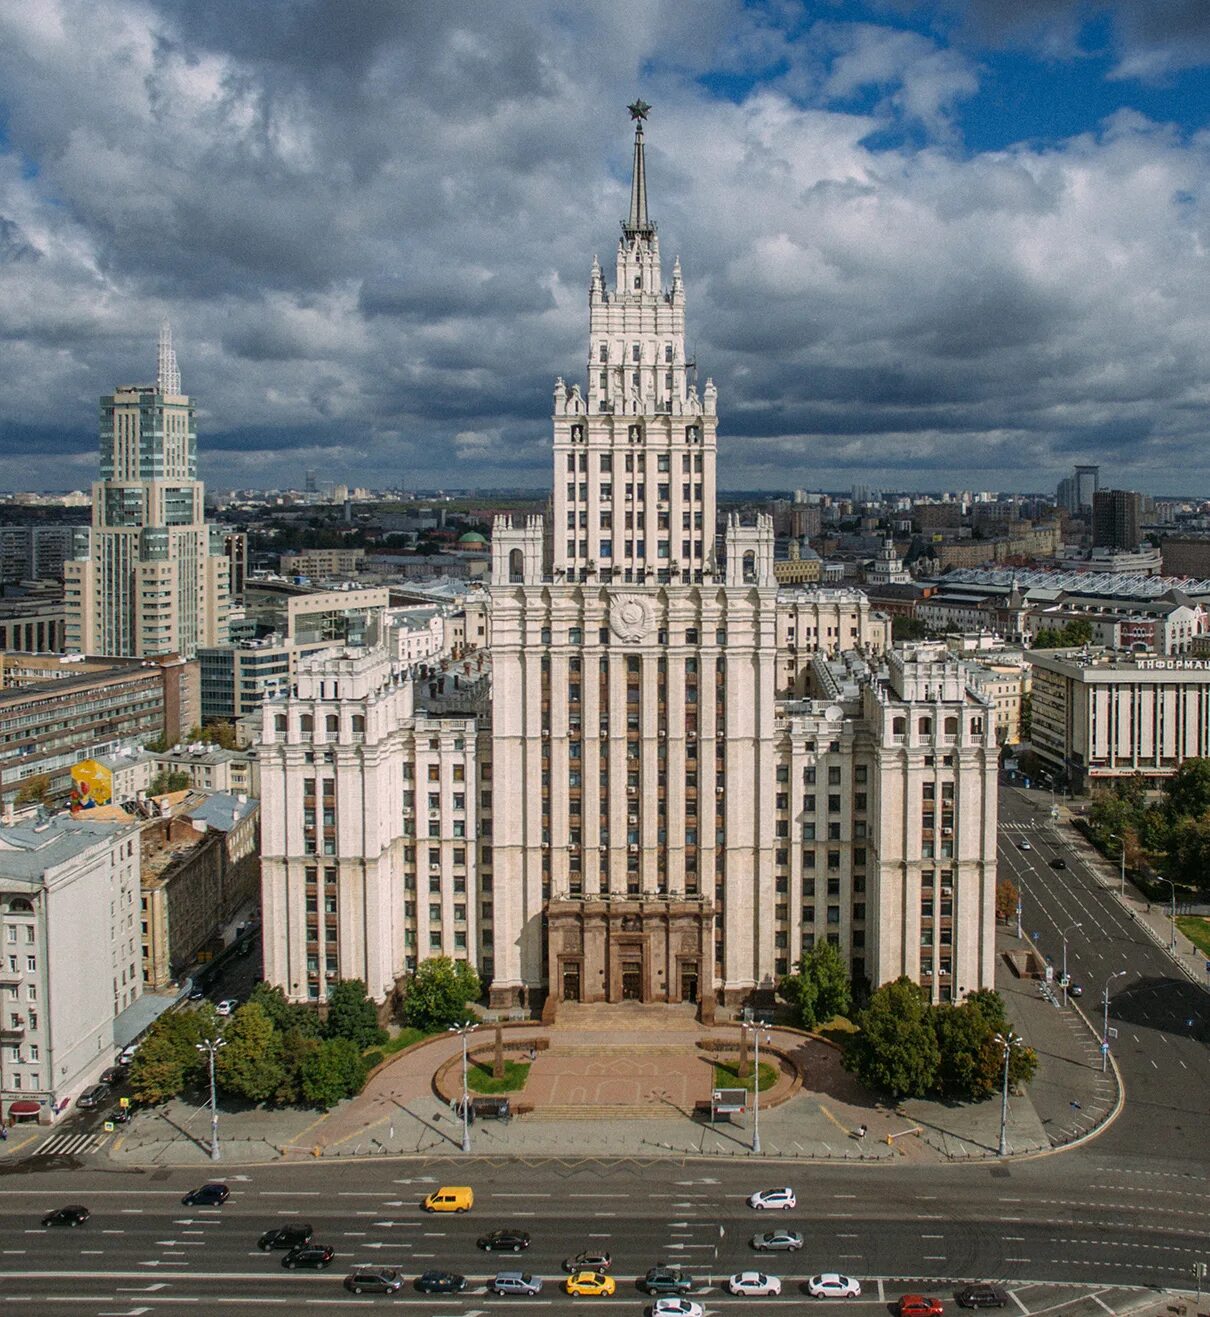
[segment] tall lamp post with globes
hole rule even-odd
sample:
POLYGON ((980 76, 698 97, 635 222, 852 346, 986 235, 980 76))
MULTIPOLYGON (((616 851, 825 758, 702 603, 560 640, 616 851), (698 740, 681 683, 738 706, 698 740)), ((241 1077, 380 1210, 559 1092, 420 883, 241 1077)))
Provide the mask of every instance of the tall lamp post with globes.
POLYGON ((1118 834, 1108 834, 1108 839, 1115 839, 1119 841, 1120 849, 1120 881, 1119 894, 1121 898, 1125 896, 1126 859, 1125 844, 1125 839, 1118 834))
POLYGON ((1175 906, 1175 884, 1172 880, 1165 878, 1161 875, 1156 875, 1157 880, 1166 884, 1170 887, 1170 936, 1169 947, 1170 951, 1175 951, 1176 947, 1175 906))
POLYGON ((1108 1020, 1108 1012, 1110 985, 1116 978, 1124 976, 1128 972, 1124 969, 1110 975, 1105 984, 1103 992, 1103 1009, 1102 1062, 1102 1073, 1107 1070, 1109 1047, 1108 1020))
POLYGON ((461 1151, 468 1154, 471 1150, 469 1130, 468 1054, 467 1047, 469 1035, 479 1027, 476 1023, 469 1020, 460 1025, 450 1026, 448 1031, 461 1036, 462 1048, 462 1138, 461 1151))
POLYGON ((1067 961, 1067 939, 1070 932, 1082 927, 1082 921, 1069 925, 1062 934, 1062 975, 1061 984, 1063 991, 1064 1006, 1068 1005, 1068 987, 1069 983, 1067 961))
POLYGON ((1023 1039, 1010 1030, 1005 1035, 995 1034, 994 1041, 1003 1048, 1002 1100, 999 1139, 997 1155, 1003 1157, 1007 1152, 1007 1125, 1010 1058, 1013 1050, 1024 1045, 1023 1039))
MULTIPOLYGON (((759 1024, 742 1022, 741 1029, 745 1034, 751 1029, 754 1048, 754 1077, 753 1088, 754 1112, 752 1152, 757 1155, 761 1155, 760 1126, 760 1067, 759 1050, 762 1028, 759 1024)), ((765 1034, 766 1043, 771 1042, 771 1034, 765 1034)))

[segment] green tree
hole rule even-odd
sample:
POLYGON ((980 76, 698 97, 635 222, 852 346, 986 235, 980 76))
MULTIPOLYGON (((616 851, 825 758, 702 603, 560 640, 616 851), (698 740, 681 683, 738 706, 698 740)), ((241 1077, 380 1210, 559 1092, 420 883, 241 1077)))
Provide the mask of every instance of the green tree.
POLYGON ((924 639, 928 634, 928 626, 920 619, 906 616, 894 615, 892 619, 892 641, 897 642, 924 639))
POLYGON ((1191 758, 1184 760, 1164 787, 1168 815, 1173 822, 1182 818, 1203 816, 1210 808, 1210 758, 1191 758))
POLYGON ((1091 623, 1085 619, 1074 619, 1065 625, 1062 632, 1062 646, 1071 647, 1090 644, 1093 639, 1093 628, 1091 623))
POLYGON ((189 773, 164 767, 151 781, 148 788, 148 794, 155 796, 184 790, 190 786, 192 780, 189 773))
POLYGON ((49 776, 45 774, 36 774, 22 781, 15 794, 14 804, 20 806, 43 802, 50 792, 52 784, 49 776))
POLYGON ((320 1042, 314 1035, 306 1034, 292 1027, 280 1036, 279 1055, 280 1078, 278 1087, 273 1095, 274 1102, 283 1105, 298 1103, 303 1099, 302 1080, 302 1071, 308 1057, 318 1050, 320 1042))
POLYGON ((825 940, 812 947, 799 964, 797 973, 783 977, 778 986, 778 994, 796 1009, 798 1025, 805 1029, 812 1029, 838 1015, 847 1015, 851 1006, 851 991, 848 973, 838 947, 825 940))
POLYGON ((218 1053, 216 1060, 216 1078, 225 1091, 255 1102, 263 1102, 273 1097, 280 1087, 283 1075, 280 1057, 280 1040, 272 1021, 260 1005, 250 1002, 238 1008, 231 1017, 224 1032, 225 1045, 218 1053))
POLYGON ((872 994, 868 1005, 857 1017, 858 1032, 852 1036, 844 1058, 845 1065, 868 1086, 885 1091, 894 1097, 927 1095, 935 1087, 940 1061, 940 1054, 926 991, 904 975, 896 980, 883 985, 872 994))
POLYGON ((933 1008, 933 1021, 938 1044, 939 1062, 936 1078, 936 1090, 941 1097, 953 1100, 980 1100, 990 1095, 996 1089, 997 1061, 993 1047, 995 1032, 979 1009, 965 1002, 959 1005, 946 1005, 933 1008))
POLYGON ((328 993, 328 1012, 323 1032, 327 1038, 347 1038, 354 1042, 361 1051, 387 1041, 387 1032, 378 1025, 377 1009, 367 995, 364 982, 359 979, 345 979, 336 983, 328 993))
POLYGON ((310 1103, 326 1109, 359 1092, 364 1085, 367 1071, 361 1051, 352 1040, 345 1038, 330 1038, 323 1041, 303 1056, 300 1068, 301 1094, 310 1103))
POLYGON ((1020 736, 1022 740, 1028 741, 1032 733, 1032 693, 1026 693, 1022 695, 1020 706, 1020 736))
POLYGON ((214 745, 224 749, 235 749, 237 742, 235 724, 225 721, 216 721, 207 724, 205 727, 195 726, 188 735, 187 740, 191 742, 201 742, 214 745))
POLYGON ((318 1037, 321 1027, 318 1013, 308 1006, 289 1002, 281 988, 263 981, 255 985, 247 1001, 257 1004, 269 1017, 278 1033, 283 1035, 294 1030, 304 1037, 318 1037))
POLYGON ((988 988, 971 991, 967 996, 964 1004, 979 1013, 994 1032, 1006 1033, 1010 1027, 1003 998, 998 991, 988 988))
POLYGON ((200 1075, 205 1062, 197 1046, 204 1036, 216 1036, 218 1020, 211 1007, 195 1011, 169 1011, 160 1016, 152 1026, 147 1037, 140 1045, 131 1064, 129 1080, 133 1094, 140 1102, 154 1104, 179 1094, 200 1075))
POLYGON ((1037 649, 1053 649, 1063 647, 1065 643, 1062 633, 1051 627, 1044 627, 1039 629, 1033 638, 1030 648, 1037 649))
POLYGON ((1197 888, 1210 886, 1210 810, 1197 817, 1183 817, 1169 830, 1165 872, 1175 883, 1197 888))
POLYGON ((477 973, 469 963, 441 955, 421 962, 416 972, 407 980, 400 1013, 405 1024, 427 1031, 436 1031, 464 1021, 468 1016, 468 1003, 478 999, 481 989, 477 973))

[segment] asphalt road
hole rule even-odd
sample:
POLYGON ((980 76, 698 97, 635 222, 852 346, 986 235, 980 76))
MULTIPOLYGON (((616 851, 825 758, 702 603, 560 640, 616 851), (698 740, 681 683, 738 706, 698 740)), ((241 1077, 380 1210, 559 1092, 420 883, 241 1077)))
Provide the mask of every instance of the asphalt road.
POLYGON ((1118 1121, 1096 1141, 1096 1151, 1138 1168, 1177 1173, 1195 1167, 1204 1173, 1210 1165, 1210 994, 1179 973, 1166 953, 1089 869, 1072 828, 1052 822, 1048 805, 1039 808, 1039 795, 1010 788, 1001 790, 1000 875, 1012 878, 1022 892, 1023 928, 1053 962, 1057 977, 1063 964, 1063 935, 1067 935, 1067 965, 1071 978, 1085 987, 1079 1004, 1100 1031, 1104 1022, 1104 988, 1109 981, 1109 1027, 1118 1031, 1109 1041, 1124 1078, 1128 1103, 1118 1121), (1055 871, 1049 861, 1063 858, 1068 868, 1055 871), (1026 838, 1032 849, 1019 849, 1026 838))

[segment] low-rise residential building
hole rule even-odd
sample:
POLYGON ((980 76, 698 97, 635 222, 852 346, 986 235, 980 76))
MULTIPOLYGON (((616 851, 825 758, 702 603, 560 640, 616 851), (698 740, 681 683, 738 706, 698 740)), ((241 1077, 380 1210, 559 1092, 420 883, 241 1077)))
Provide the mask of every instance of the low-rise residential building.
POLYGON ((330 549, 308 549, 282 554, 280 560, 281 574, 288 576, 303 576, 323 580, 336 578, 345 580, 356 577, 363 569, 366 555, 363 548, 334 548, 330 549))
POLYGON ((59 816, 0 828, 0 1103, 4 1119, 33 1118, 49 1123, 113 1061, 115 1019, 140 997, 138 902, 140 859, 137 825, 59 816))
POLYGON ((61 594, 38 594, 0 599, 0 662, 4 662, 4 651, 11 651, 38 654, 59 654, 64 646, 66 608, 61 594))

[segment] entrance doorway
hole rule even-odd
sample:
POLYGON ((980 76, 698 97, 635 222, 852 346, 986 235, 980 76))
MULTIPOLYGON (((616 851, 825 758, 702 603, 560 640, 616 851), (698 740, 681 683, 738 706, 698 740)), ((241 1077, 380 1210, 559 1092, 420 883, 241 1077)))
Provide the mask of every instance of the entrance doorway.
POLYGON ((640 962, 624 962, 622 966, 622 1000, 627 1001, 642 1001, 642 968, 640 962))
POLYGON ((562 996, 564 1001, 577 1002, 581 1001, 581 974, 579 965, 564 966, 563 975, 563 989, 562 996))
POLYGON ((680 985, 680 997, 682 1002, 694 1003, 698 1002, 698 974, 695 966, 685 966, 681 968, 680 985))

